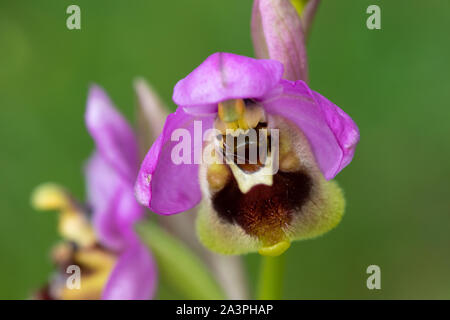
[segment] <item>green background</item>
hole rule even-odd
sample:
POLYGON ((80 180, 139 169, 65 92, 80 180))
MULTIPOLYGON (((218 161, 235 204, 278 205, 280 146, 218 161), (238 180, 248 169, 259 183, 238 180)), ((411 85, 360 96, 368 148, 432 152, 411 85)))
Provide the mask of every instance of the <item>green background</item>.
MULTIPOLYGON (((336 178, 345 190, 348 205, 346 215, 338 228, 319 239, 295 243, 288 252, 284 299, 335 298, 371 299, 450 298, 450 143, 450 83, 449 0, 418 1, 410 0, 385 1, 375 0, 324 0, 320 8, 308 44, 311 87, 332 100, 353 117, 361 130, 361 140, 352 164, 336 178), (380 265, 382 274, 382 290, 369 291, 366 287, 366 267, 372 264, 380 265), (371 4, 381 5, 382 30, 366 29, 366 8, 371 4)), ((45 282, 52 269, 48 256, 49 249, 57 240, 55 213, 36 212, 29 206, 29 195, 34 186, 46 181, 56 181, 66 186, 79 198, 84 199, 84 183, 80 169, 94 147, 85 129, 83 118, 88 87, 93 81, 103 86, 128 119, 133 120, 135 101, 131 83, 136 76, 144 76, 157 90, 173 111, 171 96, 173 85, 215 51, 224 51, 253 56, 249 27, 251 0, 101 1, 1 1, 0 5, 0 129, 1 142, 0 173, 0 298, 27 298, 31 292, 45 282), (81 30, 66 29, 66 8, 74 3, 81 7, 81 30)), ((258 255, 245 257, 253 288, 257 277, 258 255)), ((176 297, 166 290, 161 290, 160 298, 176 297)))

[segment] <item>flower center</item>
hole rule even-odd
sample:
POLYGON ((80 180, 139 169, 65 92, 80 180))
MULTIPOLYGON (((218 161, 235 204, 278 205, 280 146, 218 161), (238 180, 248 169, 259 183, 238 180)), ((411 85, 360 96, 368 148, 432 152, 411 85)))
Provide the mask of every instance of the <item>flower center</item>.
MULTIPOLYGON (((218 110, 218 116, 215 123, 215 127, 219 132, 215 141, 217 154, 221 164, 226 163, 236 180, 240 190, 245 193, 256 185, 261 184, 270 186, 273 182, 273 161, 271 151, 271 134, 269 129, 268 131, 263 109, 250 100, 234 99, 219 103, 218 110)), ((213 189, 220 189, 228 178, 229 174, 225 165, 218 165, 210 166, 208 177, 213 186, 213 189)))

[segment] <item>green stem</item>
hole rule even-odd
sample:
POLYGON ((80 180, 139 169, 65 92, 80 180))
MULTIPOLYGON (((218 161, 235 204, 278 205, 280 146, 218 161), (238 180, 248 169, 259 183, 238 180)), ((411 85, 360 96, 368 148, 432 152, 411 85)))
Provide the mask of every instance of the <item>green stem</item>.
POLYGON ((283 286, 284 274, 285 258, 285 254, 280 254, 282 255, 274 257, 268 256, 261 256, 261 263, 259 281, 257 292, 257 298, 260 300, 277 300, 281 299, 283 286))

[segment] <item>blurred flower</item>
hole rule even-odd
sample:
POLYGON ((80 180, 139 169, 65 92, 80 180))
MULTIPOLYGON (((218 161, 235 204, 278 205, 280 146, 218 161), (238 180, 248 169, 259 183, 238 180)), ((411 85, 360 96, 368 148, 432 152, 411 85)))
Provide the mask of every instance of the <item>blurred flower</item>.
MULTIPOLYGON (((148 250, 140 241, 134 230, 135 223, 144 217, 144 210, 135 200, 133 192, 133 186, 138 167, 138 150, 137 141, 133 131, 126 121, 115 109, 106 94, 98 86, 93 86, 90 91, 87 104, 86 119, 87 129, 93 138, 96 145, 96 150, 89 160, 85 170, 87 183, 89 206, 92 210, 92 216, 89 220, 80 210, 66 210, 74 207, 60 191, 57 202, 65 204, 60 206, 38 205, 44 203, 52 203, 51 195, 56 194, 44 189, 38 189, 33 198, 36 209, 58 209, 62 210, 61 217, 60 230, 65 238, 76 245, 69 256, 71 261, 78 262, 74 257, 94 248, 101 252, 108 252, 109 262, 104 259, 99 265, 110 265, 110 268, 103 270, 103 281, 97 281, 97 296, 89 295, 89 297, 108 299, 148 299, 153 296, 156 284, 156 267, 148 250), (68 211, 77 213, 73 217, 71 226, 67 224, 68 211)), ((89 265, 92 261, 89 256, 83 261, 89 265)), ((91 274, 90 269, 87 273, 82 270, 82 274, 91 274)), ((84 289, 85 282, 83 279, 81 284, 84 289)), ((59 298, 66 298, 64 294, 59 298)))
POLYGON ((135 200, 133 186, 138 169, 138 147, 136 138, 132 129, 126 121, 115 109, 106 94, 98 86, 93 86, 90 91, 88 99, 86 115, 86 125, 96 145, 96 150, 89 161, 86 170, 88 193, 88 200, 93 210, 93 223, 101 243, 112 250, 120 253, 118 261, 106 285, 102 298, 109 299, 147 299, 153 295, 156 281, 156 271, 152 258, 144 245, 140 243, 139 239, 134 230, 134 224, 144 217, 144 211, 135 200))
POLYGON ((52 260, 57 267, 57 271, 46 286, 35 294, 35 298, 50 300, 61 299, 65 300, 78 299, 99 299, 117 258, 116 254, 102 246, 97 240, 86 208, 75 201, 65 189, 58 185, 50 183, 46 183, 37 187, 32 196, 32 206, 39 210, 60 210, 58 231, 64 239, 53 248, 51 256, 52 260), (81 285, 80 289, 69 288, 66 284, 71 274, 67 269, 73 264, 80 268, 80 281, 81 285))
MULTIPOLYGON (((198 204, 203 199, 197 222, 198 234, 203 243, 212 250, 227 254, 237 254, 256 251, 266 255, 277 255, 286 250, 292 240, 310 238, 321 234, 332 228, 340 221, 344 208, 344 201, 341 191, 335 182, 327 182, 351 162, 360 135, 353 120, 338 107, 318 93, 313 91, 302 81, 291 81, 282 79, 284 65, 274 60, 259 60, 227 53, 216 53, 211 56, 189 75, 175 86, 173 98, 179 109, 167 118, 163 131, 151 148, 142 164, 135 187, 137 200, 157 213, 167 215, 186 211, 198 204), (220 164, 200 162, 175 164, 172 158, 172 151, 179 141, 173 141, 172 134, 178 128, 186 129, 194 138, 199 132, 202 138, 207 130, 213 128, 221 132, 226 139, 225 129, 234 131, 236 135, 249 129, 279 129, 279 172, 267 178, 265 166, 240 166, 235 163, 220 164), (201 121, 201 128, 195 127, 195 120, 201 121)), ((194 159, 201 155, 202 144, 193 142, 189 150, 194 159)), ((216 136, 209 136, 207 144, 216 143, 216 136)))

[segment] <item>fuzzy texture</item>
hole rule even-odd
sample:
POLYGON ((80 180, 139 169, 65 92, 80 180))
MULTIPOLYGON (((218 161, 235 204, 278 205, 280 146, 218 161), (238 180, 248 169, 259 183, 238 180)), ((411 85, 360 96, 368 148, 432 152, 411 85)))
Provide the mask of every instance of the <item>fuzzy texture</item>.
MULTIPOLYGON (((287 240, 292 241, 314 238, 323 234, 334 228, 341 221, 345 207, 345 201, 342 191, 336 181, 326 181, 318 168, 305 137, 295 126, 292 122, 287 122, 278 116, 270 116, 269 121, 272 127, 279 128, 280 132, 280 153, 285 139, 294 145, 289 149, 294 150, 300 162, 296 170, 307 173, 312 181, 312 189, 307 200, 302 206, 300 211, 293 213, 291 222, 282 230, 287 240)), ((221 254, 243 254, 258 251, 266 245, 261 238, 251 236, 238 223, 230 223, 219 216, 213 208, 212 194, 206 181, 207 165, 201 165, 200 170, 200 180, 204 197, 199 210, 197 222, 197 233, 202 243, 210 249, 221 254)))
MULTIPOLYGON (((290 241, 310 239, 322 235, 337 226, 341 220, 345 209, 345 201, 342 191, 337 182, 323 180, 322 182, 320 199, 318 204, 311 202, 306 205, 302 211, 302 215, 291 223, 289 228, 286 232, 290 241)), ((257 252, 264 246, 263 242, 256 238, 248 235, 242 228, 235 224, 224 223, 214 212, 209 203, 202 203, 199 208, 197 222, 197 233, 201 242, 211 250, 221 254, 232 255, 244 254, 253 252, 257 252)))
POLYGON ((88 194, 88 201, 93 210, 93 222, 95 230, 101 244, 120 255, 103 292, 103 299, 148 299, 153 296, 156 282, 156 267, 148 250, 144 249, 134 231, 134 224, 143 217, 144 211, 135 200, 133 192, 133 184, 138 168, 138 149, 133 130, 126 121, 117 111, 110 100, 100 87, 94 85, 89 93, 85 118, 87 128, 94 140, 96 146, 96 150, 89 160, 85 170, 88 194))

